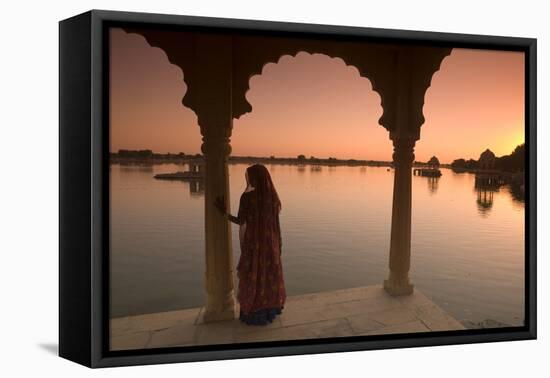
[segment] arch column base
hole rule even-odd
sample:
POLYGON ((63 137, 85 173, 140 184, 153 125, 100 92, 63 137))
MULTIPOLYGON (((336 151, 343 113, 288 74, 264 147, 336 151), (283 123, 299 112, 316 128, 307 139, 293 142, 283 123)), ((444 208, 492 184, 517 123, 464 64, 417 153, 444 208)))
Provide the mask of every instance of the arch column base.
POLYGON ((209 311, 205 308, 202 315, 199 320, 199 323, 207 323, 223 321, 232 320, 236 319, 236 306, 234 302, 233 304, 221 311, 209 311))
POLYGON ((390 278, 383 281, 383 286, 385 291, 389 294, 393 296, 398 296, 409 295, 414 292, 414 285, 410 283, 408 279, 404 281, 390 278))

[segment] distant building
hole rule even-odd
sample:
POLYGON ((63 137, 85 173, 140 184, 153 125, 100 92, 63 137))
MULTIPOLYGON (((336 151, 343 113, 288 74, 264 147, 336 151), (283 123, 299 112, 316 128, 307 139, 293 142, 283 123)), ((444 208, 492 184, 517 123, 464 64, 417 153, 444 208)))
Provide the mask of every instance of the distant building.
POLYGON ((492 170, 495 168, 496 156, 491 150, 487 149, 480 155, 478 162, 478 168, 484 170, 492 170))
POLYGON ((437 157, 436 156, 432 156, 428 162, 427 164, 429 168, 435 169, 439 168, 440 164, 440 163, 437 157))
POLYGON ((200 174, 204 173, 204 163, 202 162, 196 163, 198 162, 190 162, 189 165, 189 171, 187 172, 198 173, 196 174, 202 173, 200 174))
POLYGON ((441 176, 442 174, 440 170, 439 169, 440 163, 437 157, 433 156, 432 156, 428 162, 424 165, 425 164, 421 164, 426 168, 421 168, 413 169, 413 174, 416 175, 428 177, 433 178, 437 178, 441 176))

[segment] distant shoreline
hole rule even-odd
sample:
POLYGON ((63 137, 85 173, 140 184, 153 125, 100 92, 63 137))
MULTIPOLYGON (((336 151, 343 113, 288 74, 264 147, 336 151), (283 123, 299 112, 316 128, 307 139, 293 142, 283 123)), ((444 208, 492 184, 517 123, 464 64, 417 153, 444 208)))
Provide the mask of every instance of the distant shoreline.
MULTIPOLYGON (((335 166, 363 166, 386 167, 392 167, 393 163, 389 161, 363 160, 355 159, 319 158, 301 158, 279 157, 265 157, 243 156, 228 156, 228 163, 232 164, 241 163, 245 163, 252 164, 257 163, 287 165, 312 165, 335 166)), ((200 163, 204 161, 203 155, 184 155, 186 156, 171 154, 155 155, 146 157, 126 156, 120 156, 116 153, 110 153, 109 164, 142 165, 171 164, 200 163)), ((416 162, 412 166, 419 167, 423 167, 428 163, 416 162)), ((450 168, 450 165, 442 164, 441 167, 450 168)))

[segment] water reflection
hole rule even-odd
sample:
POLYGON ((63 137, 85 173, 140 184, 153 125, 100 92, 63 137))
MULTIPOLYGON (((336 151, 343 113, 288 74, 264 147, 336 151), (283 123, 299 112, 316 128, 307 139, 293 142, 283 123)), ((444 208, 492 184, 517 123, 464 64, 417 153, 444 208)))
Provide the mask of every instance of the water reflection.
POLYGON ((437 192, 438 188, 439 180, 441 178, 437 177, 427 177, 428 187, 429 192, 433 195, 434 194, 437 192))
POLYGON ((122 164, 119 166, 120 171, 126 173, 148 173, 153 172, 153 164, 150 164, 142 163, 140 164, 122 164))
MULTIPOLYGON (((455 174, 443 167, 443 176, 437 180, 417 176, 413 177, 412 259, 411 278, 416 287, 459 320, 466 319, 477 322, 490 318, 509 324, 517 324, 523 322, 524 222, 524 204, 515 200, 512 192, 504 188, 498 192, 474 187, 474 174, 455 174)), ((387 277, 390 236, 394 172, 386 167, 355 167, 339 166, 330 173, 328 166, 312 165, 302 171, 298 166, 270 164, 270 171, 282 202, 281 223, 284 238, 283 261, 288 296, 368 285, 380 284, 387 277)), ((114 316, 121 316, 197 307, 204 305, 204 180, 186 182, 166 180, 153 180, 155 174, 178 171, 182 168, 170 163, 145 167, 112 165, 111 170, 111 311, 114 316)), ((247 164, 229 164, 230 208, 235 212, 245 185, 244 174, 247 164)), ((240 252, 237 227, 232 227, 233 261, 237 263, 240 252)))
POLYGON ((525 191, 523 186, 517 185, 513 185, 513 184, 509 186, 509 191, 511 195, 514 200, 515 201, 523 204, 525 201, 525 191))
POLYGON ((200 196, 204 196, 205 190, 204 184, 204 180, 191 180, 186 183, 189 185, 189 192, 191 196, 195 197, 200 196))
POLYGON ((320 172, 322 171, 322 167, 321 165, 313 164, 310 168, 310 172, 314 172, 315 173, 320 172))
POLYGON ((488 216, 490 211, 493 206, 494 198, 494 194, 498 189, 490 187, 478 187, 476 191, 477 191, 477 200, 476 202, 478 206, 478 210, 479 214, 485 217, 488 216))

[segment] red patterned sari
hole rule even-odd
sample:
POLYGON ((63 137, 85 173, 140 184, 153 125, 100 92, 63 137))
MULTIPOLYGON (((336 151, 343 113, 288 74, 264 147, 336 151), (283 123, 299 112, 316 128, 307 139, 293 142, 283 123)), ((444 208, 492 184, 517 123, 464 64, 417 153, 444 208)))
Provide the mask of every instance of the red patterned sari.
POLYGON ((239 281, 237 298, 240 304, 240 319, 248 324, 262 325, 270 323, 282 310, 285 304, 286 296, 281 259, 281 235, 279 219, 279 213, 281 209, 281 203, 272 182, 268 170, 262 165, 256 164, 247 168, 247 181, 252 190, 246 191, 241 195, 238 216, 240 227, 240 240, 241 254, 237 267, 239 281))

